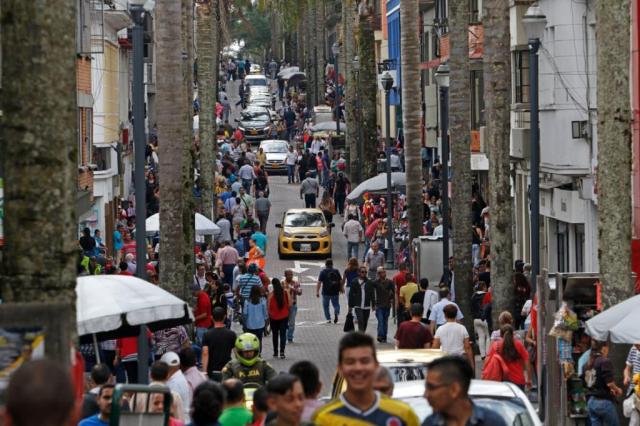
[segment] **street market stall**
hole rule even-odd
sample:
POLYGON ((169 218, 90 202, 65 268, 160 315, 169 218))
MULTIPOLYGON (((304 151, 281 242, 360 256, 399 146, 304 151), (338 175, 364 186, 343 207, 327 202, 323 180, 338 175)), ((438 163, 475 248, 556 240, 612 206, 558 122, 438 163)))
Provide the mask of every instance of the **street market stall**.
MULTIPOLYGON (((218 235, 222 230, 213 222, 200 213, 195 213, 195 227, 196 235, 218 235)), ((148 217, 145 222, 146 230, 147 235, 151 234, 152 235, 160 231, 160 214, 157 213, 148 217)))

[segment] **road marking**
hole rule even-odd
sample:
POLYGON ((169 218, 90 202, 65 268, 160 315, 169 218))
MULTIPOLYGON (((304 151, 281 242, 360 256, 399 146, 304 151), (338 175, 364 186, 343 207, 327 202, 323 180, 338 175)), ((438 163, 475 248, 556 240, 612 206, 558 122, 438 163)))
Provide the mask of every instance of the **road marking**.
POLYGON ((303 265, 309 265, 321 268, 324 266, 324 262, 316 262, 300 261, 296 260, 295 262, 294 260, 294 268, 290 268, 294 273, 299 274, 306 271, 310 269, 311 268, 307 268, 300 266, 303 265))

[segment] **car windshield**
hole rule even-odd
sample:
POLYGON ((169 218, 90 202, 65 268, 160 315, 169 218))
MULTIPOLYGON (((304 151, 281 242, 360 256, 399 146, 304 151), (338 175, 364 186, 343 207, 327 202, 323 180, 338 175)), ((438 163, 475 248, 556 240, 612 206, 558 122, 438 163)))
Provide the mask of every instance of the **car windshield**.
POLYGON ((274 142, 270 143, 262 143, 261 147, 265 153, 286 153, 288 150, 288 143, 286 142, 274 142))
POLYGON ((254 121, 259 120, 269 120, 270 116, 268 112, 267 111, 259 110, 250 110, 248 111, 243 111, 242 114, 242 119, 245 120, 250 120, 254 121))
MULTIPOLYGON (((494 398, 485 396, 477 397, 472 396, 472 400, 478 405, 482 407, 493 411, 500 415, 508 426, 534 426, 535 424, 532 418, 523 402, 516 398, 494 398)), ((421 422, 427 417, 432 414, 432 409, 424 397, 421 396, 417 397, 405 398, 401 400, 411 406, 421 422)))
POLYGON ((267 86, 268 84, 267 79, 257 78, 246 79, 246 84, 252 86, 250 85, 261 86, 267 86))
POLYGON ((295 227, 318 227, 325 226, 324 222, 324 218, 321 213, 309 212, 297 212, 285 214, 284 222, 284 226, 295 227))

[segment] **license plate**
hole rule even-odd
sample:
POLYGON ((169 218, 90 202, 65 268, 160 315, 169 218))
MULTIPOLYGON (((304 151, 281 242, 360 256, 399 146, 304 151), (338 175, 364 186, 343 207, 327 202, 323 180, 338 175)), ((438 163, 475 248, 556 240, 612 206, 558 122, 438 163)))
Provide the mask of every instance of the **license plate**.
POLYGON ((300 247, 300 251, 303 252, 311 252, 311 244, 301 244, 300 247))
POLYGON ((281 166, 280 164, 276 163, 271 163, 270 166, 274 168, 277 168, 281 166))
POLYGON ((257 135, 257 130, 251 130, 250 133, 252 135, 257 135))

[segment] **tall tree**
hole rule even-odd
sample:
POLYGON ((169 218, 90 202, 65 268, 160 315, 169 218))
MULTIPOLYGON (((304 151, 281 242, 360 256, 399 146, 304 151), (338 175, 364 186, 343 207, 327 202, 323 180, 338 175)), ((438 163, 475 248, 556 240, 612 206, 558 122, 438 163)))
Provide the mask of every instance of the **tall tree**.
POLYGON ((345 59, 346 68, 344 74, 346 76, 345 87, 345 119, 346 123, 345 138, 345 143, 348 153, 349 169, 349 177, 352 185, 356 185, 360 183, 358 177, 359 177, 358 134, 358 128, 360 124, 358 118, 357 102, 358 96, 358 74, 353 67, 352 60, 357 54, 355 38, 356 16, 356 3, 352 0, 346 0, 343 4, 341 9, 342 21, 342 35, 341 54, 345 59))
POLYGON ((373 21, 375 17, 374 9, 372 0, 360 0, 358 4, 358 39, 360 66, 360 84, 359 91, 362 120, 360 124, 362 137, 362 150, 363 156, 361 165, 362 173, 362 181, 377 175, 377 129, 376 125, 377 115, 376 111, 377 79, 375 53, 375 42, 373 21))
POLYGON ((494 324, 497 324, 497 316, 504 310, 512 311, 515 303, 512 282, 513 240, 512 233, 512 204, 510 182, 510 121, 511 85, 509 18, 509 0, 486 0, 484 4, 484 51, 483 64, 486 128, 489 150, 489 192, 491 243, 491 274, 494 299, 493 306, 494 324))
POLYGON ((307 5, 306 9, 305 40, 305 69, 308 83, 307 86, 307 101, 312 107, 316 105, 317 99, 316 88, 317 90, 316 79, 316 66, 315 59, 316 37, 316 15, 315 0, 306 0, 307 5))
POLYGON ((183 208, 184 204, 183 189, 183 159, 184 155, 183 144, 186 126, 185 110, 189 102, 184 85, 183 64, 184 35, 182 29, 182 3, 174 0, 158 0, 156 8, 156 29, 157 91, 156 100, 159 147, 159 181, 161 198, 160 207, 160 285, 178 297, 183 297, 186 293, 184 284, 185 266, 183 259, 184 246, 183 233, 188 232, 183 221, 183 208))
POLYGON ((217 74, 213 59, 218 57, 218 52, 214 50, 214 39, 219 28, 213 24, 218 13, 216 0, 199 2, 196 11, 197 35, 198 96, 200 101, 199 122, 200 154, 200 189, 202 201, 203 214, 211 220, 214 216, 214 195, 215 187, 214 180, 215 148, 217 144, 214 130, 216 126, 215 117, 215 107, 217 74))
POLYGON ((405 144, 404 150, 407 179, 407 205, 415 207, 408 210, 410 241, 422 234, 423 211, 422 207, 422 172, 420 150, 421 150, 420 125, 421 110, 415 107, 421 104, 420 93, 420 47, 418 25, 419 9, 418 0, 404 0, 400 5, 401 66, 402 72, 401 77, 403 129, 405 144))
POLYGON ((316 15, 315 28, 316 39, 315 52, 315 57, 314 61, 316 66, 315 71, 316 88, 315 90, 317 98, 316 99, 316 104, 322 104, 323 102, 325 90, 325 75, 324 75, 326 56, 325 54, 327 42, 325 36, 326 25, 325 0, 315 0, 316 15))
POLYGON ((77 190, 77 140, 78 112, 76 104, 76 58, 74 30, 76 13, 74 0, 53 0, 45 5, 17 0, 5 0, 2 5, 2 91, 1 102, 2 118, 0 152, 4 175, 4 243, 1 285, 3 302, 63 302, 75 307, 75 289, 78 257, 77 224, 75 211, 77 190), (42 252, 44 242, 47 253, 42 252))
POLYGON ((630 296, 632 292, 631 271, 631 224, 632 220, 631 207, 631 121, 629 91, 630 35, 630 12, 628 0, 609 0, 596 2, 596 29, 597 71, 599 76, 607 76, 598 79, 597 92, 598 122, 598 167, 597 171, 598 191, 599 264, 604 291, 602 293, 603 304, 605 308, 613 306, 630 296))
POLYGON ((451 75, 449 103, 450 107, 450 138, 453 192, 450 212, 452 221, 453 252, 455 260, 455 271, 454 280, 456 300, 465 316, 465 325, 470 333, 473 333, 473 320, 470 303, 473 287, 471 248, 472 243, 471 224, 472 219, 471 204, 471 194, 472 180, 470 166, 470 108, 471 110, 468 37, 469 11, 468 0, 453 0, 449 2, 450 71, 451 75))
POLYGON ((298 1, 297 6, 297 20, 296 24, 297 44, 296 42, 297 50, 296 61, 300 69, 304 69, 305 65, 305 49, 306 51, 305 42, 305 27, 306 5, 306 1, 298 1))

